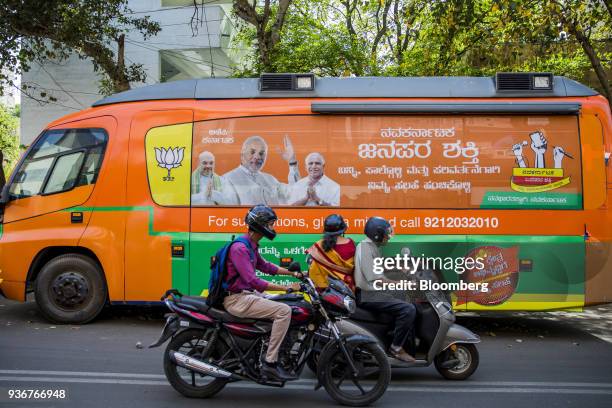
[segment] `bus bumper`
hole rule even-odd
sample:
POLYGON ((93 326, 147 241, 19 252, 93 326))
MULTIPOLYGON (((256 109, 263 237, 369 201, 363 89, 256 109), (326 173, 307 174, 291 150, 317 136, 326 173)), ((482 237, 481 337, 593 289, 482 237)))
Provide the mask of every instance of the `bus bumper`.
POLYGON ((0 294, 8 299, 20 301, 25 301, 25 282, 7 281, 0 278, 0 294))

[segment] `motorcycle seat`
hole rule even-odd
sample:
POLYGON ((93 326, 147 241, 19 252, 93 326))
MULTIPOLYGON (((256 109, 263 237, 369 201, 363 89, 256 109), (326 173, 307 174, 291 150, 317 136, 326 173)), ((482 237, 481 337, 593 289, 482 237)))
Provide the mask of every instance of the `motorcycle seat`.
POLYGON ((268 300, 279 301, 299 301, 304 299, 304 296, 300 294, 288 293, 284 294, 278 294, 270 296, 267 298, 268 300))
POLYGON ((350 317, 351 320, 367 322, 382 324, 393 324, 394 320, 392 315, 384 313, 377 313, 357 306, 356 310, 350 317))
MULTIPOLYGON (((235 316, 222 309, 211 307, 206 303, 206 297, 196 296, 182 296, 177 304, 180 306, 186 306, 187 309, 196 310, 206 314, 216 320, 224 322, 232 323, 251 324, 255 323, 258 319, 242 318, 235 316)), ((266 321, 265 319, 260 319, 266 321)))

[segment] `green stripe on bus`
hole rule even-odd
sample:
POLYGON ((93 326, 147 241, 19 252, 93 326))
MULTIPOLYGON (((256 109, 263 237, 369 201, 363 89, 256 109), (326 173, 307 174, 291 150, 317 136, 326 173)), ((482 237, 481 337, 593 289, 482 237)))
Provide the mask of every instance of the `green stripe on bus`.
MULTIPOLYGON (((484 235, 448 234, 446 235, 395 235, 384 251, 390 255, 397 253, 402 246, 409 246, 413 255, 463 257, 476 247, 485 246, 494 246, 502 248, 519 247, 519 259, 530 260, 533 266, 531 271, 519 272, 518 284, 515 293, 540 295, 584 294, 584 273, 585 245, 583 236, 484 235)), ((154 236, 169 236, 174 244, 178 242, 185 244, 185 258, 172 258, 172 285, 185 293, 198 294, 207 287, 210 271, 210 259, 232 236, 242 234, 221 233, 173 232, 155 231, 153 227, 154 208, 149 206, 124 206, 120 207, 75 207, 64 211, 147 211, 149 215, 149 235, 154 236)), ((263 239, 260 246, 263 259, 277 263, 280 257, 291 257, 306 267, 304 251, 321 238, 321 233, 303 234, 291 234, 286 233, 278 235, 274 242, 263 239)), ((445 278, 450 282, 458 281, 458 275, 453 272, 445 271, 445 278)), ((361 234, 346 235, 358 242, 365 237, 361 234)))
MULTIPOLYGON (((176 232, 154 231, 154 209, 150 206, 119 206, 97 207, 88 207, 80 206, 66 209, 62 211, 69 212, 77 211, 88 212, 96 212, 147 211, 149 215, 148 220, 148 231, 150 236, 168 236, 171 240, 171 244, 183 244, 185 248, 184 258, 171 257, 172 287, 180 290, 185 293, 189 293, 189 232, 176 232)), ((168 252, 170 255, 170 248, 168 252)))

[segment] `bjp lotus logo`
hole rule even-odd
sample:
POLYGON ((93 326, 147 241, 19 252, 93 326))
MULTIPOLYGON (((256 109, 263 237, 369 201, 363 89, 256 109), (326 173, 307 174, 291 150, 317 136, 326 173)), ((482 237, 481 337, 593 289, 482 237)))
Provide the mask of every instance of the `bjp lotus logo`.
POLYGON ((167 148, 159 147, 161 148, 154 147, 157 162, 159 167, 167 169, 167 176, 162 178, 165 181, 172 181, 175 179, 171 175, 171 170, 174 168, 181 167, 184 155, 184 147, 167 148))

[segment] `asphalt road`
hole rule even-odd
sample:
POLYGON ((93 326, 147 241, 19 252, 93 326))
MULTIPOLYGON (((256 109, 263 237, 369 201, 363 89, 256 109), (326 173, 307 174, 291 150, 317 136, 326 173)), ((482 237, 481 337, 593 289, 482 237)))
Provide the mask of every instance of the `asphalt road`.
MULTIPOLYGON (((52 325, 42 319, 32 302, 18 304, 0 297, 0 406, 13 407, 177 407, 265 407, 290 405, 296 407, 330 406, 335 404, 323 389, 313 392, 314 379, 311 373, 282 389, 264 387, 247 383, 233 383, 211 400, 193 400, 182 397, 167 384, 162 369, 162 349, 146 349, 147 345, 157 339, 163 324, 162 311, 147 309, 112 309, 92 324, 81 326, 52 325), (63 390, 66 398, 41 401, 9 399, 9 390, 28 390, 63 390)), ((601 307, 580 314, 566 313, 514 314, 510 316, 463 316, 458 320, 481 335, 479 370, 465 382, 451 382, 442 379, 433 368, 394 370, 392 383, 384 397, 375 404, 379 407, 537 407, 612 407, 612 307, 601 307)))

